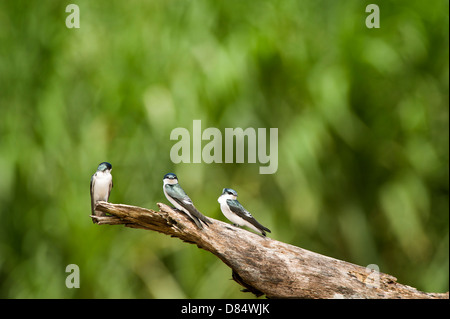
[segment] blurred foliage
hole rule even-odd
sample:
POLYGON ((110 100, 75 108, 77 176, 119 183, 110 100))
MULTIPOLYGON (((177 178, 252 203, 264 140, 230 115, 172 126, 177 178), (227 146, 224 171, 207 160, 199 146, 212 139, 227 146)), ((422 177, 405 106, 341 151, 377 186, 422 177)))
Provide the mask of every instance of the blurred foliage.
POLYGON ((167 202, 161 189, 163 174, 173 171, 200 210, 210 217, 225 220, 216 201, 224 186, 238 190, 240 200, 272 233, 269 237, 360 265, 377 264, 381 271, 398 277, 398 281, 425 291, 442 292, 449 290, 449 203, 448 50, 449 40, 448 1, 321 1, 116 1, 77 1, 81 15, 81 29, 68 29, 65 25, 67 1, 0 1, 0 298, 253 298, 231 280, 231 270, 211 254, 161 234, 121 227, 93 225, 90 218, 89 180, 102 160, 113 164, 114 187, 109 201, 157 209, 156 202, 167 202), (192 120, 200 119, 204 127, 279 128, 279 169, 274 175, 259 175, 259 164, 172 164, 169 155, 171 147, 170 132, 178 126, 192 130, 192 120), (370 3, 380 4, 381 29, 367 29, 365 6, 370 3), (67 289, 65 267, 72 262, 80 267, 80 289, 67 289))

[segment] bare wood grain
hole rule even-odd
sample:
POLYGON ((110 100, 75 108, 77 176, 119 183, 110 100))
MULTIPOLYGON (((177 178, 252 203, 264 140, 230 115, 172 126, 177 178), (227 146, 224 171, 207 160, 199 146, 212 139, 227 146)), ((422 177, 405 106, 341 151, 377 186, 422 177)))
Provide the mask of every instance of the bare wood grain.
POLYGON ((426 293, 405 285, 398 283, 396 278, 390 275, 379 272, 369 272, 367 268, 316 253, 266 237, 262 236, 215 219, 209 218, 213 223, 201 230, 187 217, 182 213, 162 203, 158 203, 160 210, 156 211, 135 206, 99 202, 95 210, 109 214, 105 216, 91 216, 98 225, 123 225, 127 227, 151 230, 166 234, 197 246, 212 253, 219 258, 232 269, 233 279, 244 287, 246 291, 250 291, 258 296, 263 294, 270 298, 408 298, 449 298, 449 293, 426 293))

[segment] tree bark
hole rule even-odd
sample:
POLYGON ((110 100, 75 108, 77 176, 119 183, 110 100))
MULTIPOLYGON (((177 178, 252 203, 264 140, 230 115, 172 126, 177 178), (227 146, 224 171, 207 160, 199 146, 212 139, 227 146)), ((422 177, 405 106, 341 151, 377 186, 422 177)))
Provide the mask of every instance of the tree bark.
POLYGON ((360 266, 316 253, 260 235, 215 219, 209 218, 213 223, 200 229, 184 214, 162 203, 158 203, 159 211, 128 205, 99 202, 96 207, 96 211, 107 213, 107 216, 91 216, 97 224, 117 225, 122 224, 128 227, 145 229, 160 232, 193 244, 214 254, 232 269, 232 278, 246 289, 242 291, 250 291, 257 296, 264 295, 269 298, 449 298, 449 293, 426 293, 399 283, 395 277, 360 266))

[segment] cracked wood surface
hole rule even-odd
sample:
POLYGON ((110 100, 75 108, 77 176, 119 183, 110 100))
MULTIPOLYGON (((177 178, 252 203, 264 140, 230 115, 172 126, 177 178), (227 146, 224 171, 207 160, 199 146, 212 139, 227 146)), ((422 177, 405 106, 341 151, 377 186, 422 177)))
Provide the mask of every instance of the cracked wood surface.
POLYGON ((158 203, 159 211, 128 205, 99 202, 96 207, 96 211, 107 212, 108 216, 91 216, 96 224, 103 225, 123 225, 127 227, 151 230, 166 234, 197 246, 214 254, 232 269, 232 276, 235 281, 257 296, 264 295, 269 298, 411 298, 449 298, 448 293, 426 293, 399 283, 395 277, 360 266, 316 253, 248 231, 209 217, 212 223, 201 230, 185 215, 162 203, 158 203))

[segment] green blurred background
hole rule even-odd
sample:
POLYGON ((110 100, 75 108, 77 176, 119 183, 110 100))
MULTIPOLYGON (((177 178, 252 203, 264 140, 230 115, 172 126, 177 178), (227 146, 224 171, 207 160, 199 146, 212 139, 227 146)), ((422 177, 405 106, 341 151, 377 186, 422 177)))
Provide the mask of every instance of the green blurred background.
POLYGON ((113 164, 114 187, 109 201, 157 209, 156 202, 167 203, 162 191, 162 176, 169 171, 177 174, 181 184, 204 214, 225 221, 216 200, 224 186, 238 190, 240 200, 272 233, 269 237, 363 266, 374 264, 403 283, 431 293, 449 290, 449 198, 448 53, 449 38, 448 1, 287 1, 117 1, 79 1, 81 29, 69 29, 65 27, 67 1, 0 1, 0 298, 255 298, 231 280, 231 270, 209 252, 158 233, 115 226, 96 226, 90 219, 89 180, 102 160, 113 164), (226 127, 279 128, 278 171, 272 175, 259 175, 259 164, 172 164, 169 154, 174 142, 168 138, 175 127, 184 127, 192 132, 192 120, 202 120, 202 128, 217 127, 223 132, 226 127), (370 2, 380 5, 381 29, 367 29, 365 8, 370 2), (73 263, 80 267, 80 289, 65 288, 66 266, 73 263))

